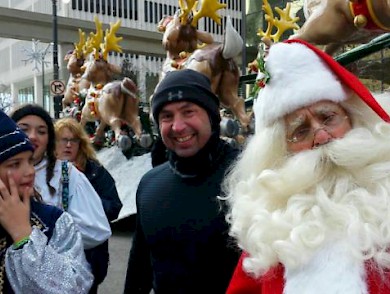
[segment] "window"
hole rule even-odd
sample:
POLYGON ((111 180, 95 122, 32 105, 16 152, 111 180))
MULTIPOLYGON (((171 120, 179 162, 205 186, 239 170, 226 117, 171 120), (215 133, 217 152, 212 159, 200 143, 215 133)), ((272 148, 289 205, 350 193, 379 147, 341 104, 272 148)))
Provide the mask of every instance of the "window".
POLYGON ((25 89, 20 89, 18 93, 18 97, 19 103, 34 103, 34 88, 32 85, 31 87, 23 88, 25 89))
POLYGON ((145 22, 148 22, 148 1, 144 1, 144 14, 145 22))

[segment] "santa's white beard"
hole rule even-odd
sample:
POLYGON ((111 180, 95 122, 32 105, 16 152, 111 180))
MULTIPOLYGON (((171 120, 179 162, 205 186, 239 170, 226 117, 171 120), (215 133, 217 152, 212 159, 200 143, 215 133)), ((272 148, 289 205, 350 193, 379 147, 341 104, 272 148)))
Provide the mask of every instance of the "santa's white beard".
MULTIPOLYGON (((282 165, 257 172, 254 164, 249 165, 253 172, 246 170, 243 177, 236 182, 228 197, 231 207, 231 234, 237 238, 239 244, 250 256, 244 260, 244 270, 257 276, 262 274, 280 262, 288 269, 293 270, 307 264, 317 252, 333 242, 342 242, 352 254, 353 258, 362 262, 372 258, 381 267, 390 267, 390 256, 386 251, 390 244, 390 124, 379 123, 373 132, 363 129, 353 129, 345 137, 314 150, 305 151, 288 157, 282 165)), ((237 164, 237 168, 245 169, 244 165, 237 164)), ((269 162, 271 154, 264 154, 269 162)), ((244 152, 242 161, 248 160, 244 152)), ((262 159, 256 157, 255 162, 262 159)))

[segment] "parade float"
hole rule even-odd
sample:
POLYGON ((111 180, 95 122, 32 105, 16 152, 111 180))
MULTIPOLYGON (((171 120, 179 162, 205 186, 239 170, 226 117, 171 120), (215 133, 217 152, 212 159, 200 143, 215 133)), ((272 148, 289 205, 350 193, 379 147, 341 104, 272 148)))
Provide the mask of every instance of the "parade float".
POLYGON ((74 50, 66 55, 67 65, 70 75, 63 102, 64 112, 80 118, 80 123, 85 127, 88 122, 97 122, 97 126, 93 136, 92 141, 97 148, 106 146, 106 130, 111 130, 113 142, 125 153, 136 144, 144 148, 149 148, 153 141, 152 134, 145 131, 145 127, 141 124, 140 113, 140 101, 137 86, 131 78, 125 77, 121 80, 114 80, 115 75, 122 74, 122 67, 108 62, 108 52, 122 52, 119 42, 123 39, 115 35, 120 26, 120 20, 110 24, 110 28, 103 32, 102 23, 95 17, 96 33, 90 33, 86 40, 85 33, 79 30, 80 42, 74 45, 74 50))
POLYGON ((166 58, 160 76, 160 80, 164 78, 165 74, 169 71, 184 69, 192 69, 205 75, 210 79, 212 91, 218 96, 221 104, 221 113, 222 119, 221 128, 222 136, 234 140, 238 139, 239 132, 246 134, 250 131, 250 114, 246 111, 244 97, 239 97, 239 82, 240 72, 236 59, 243 50, 243 40, 232 24, 230 17, 226 17, 226 22, 222 23, 222 17, 218 14, 219 10, 225 8, 226 4, 221 3, 216 0, 204 0, 200 1, 190 0, 179 0, 179 9, 174 15, 164 16, 159 23, 158 30, 163 33, 162 44, 166 52, 166 58), (198 21, 203 18, 209 18, 218 25, 224 25, 224 40, 221 44, 215 42, 211 34, 198 29, 198 21))

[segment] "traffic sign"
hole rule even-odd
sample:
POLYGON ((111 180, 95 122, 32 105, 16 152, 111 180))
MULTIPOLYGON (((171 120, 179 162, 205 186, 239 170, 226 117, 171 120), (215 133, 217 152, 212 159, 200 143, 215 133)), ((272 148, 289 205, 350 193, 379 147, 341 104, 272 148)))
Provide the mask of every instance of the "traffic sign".
POLYGON ((65 90, 65 85, 63 81, 59 80, 54 80, 50 82, 50 90, 52 94, 56 95, 60 95, 64 94, 65 90))

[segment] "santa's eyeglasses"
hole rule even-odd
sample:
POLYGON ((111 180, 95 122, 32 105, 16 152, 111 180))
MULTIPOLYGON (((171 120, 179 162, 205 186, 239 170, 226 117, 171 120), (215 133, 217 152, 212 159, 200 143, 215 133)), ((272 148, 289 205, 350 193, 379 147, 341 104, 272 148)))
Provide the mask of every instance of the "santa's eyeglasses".
POLYGON ((336 129, 343 125, 348 118, 348 116, 333 113, 323 118, 324 119, 320 122, 320 126, 314 129, 312 127, 305 124, 299 126, 287 137, 287 141, 291 143, 297 143, 304 142, 313 141, 316 133, 322 129, 328 133, 332 133, 336 129))

